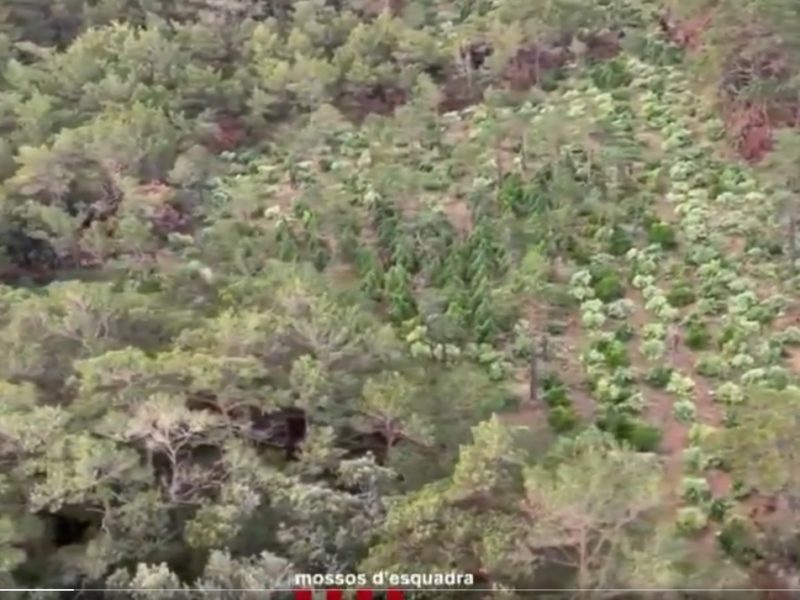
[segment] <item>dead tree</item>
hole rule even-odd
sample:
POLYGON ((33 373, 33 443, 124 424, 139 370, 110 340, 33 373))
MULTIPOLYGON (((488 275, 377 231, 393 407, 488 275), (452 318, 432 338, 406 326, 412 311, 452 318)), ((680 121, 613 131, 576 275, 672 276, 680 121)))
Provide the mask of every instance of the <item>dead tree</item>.
POLYGON ((536 349, 534 344, 534 348, 530 351, 529 374, 529 402, 533 404, 537 402, 538 398, 538 358, 536 349))
POLYGON ((789 216, 787 232, 790 266, 791 273, 795 274, 796 269, 795 265, 797 258, 796 236, 797 222, 796 217, 793 213, 789 216))
POLYGON ((549 361, 549 338, 545 335, 540 339, 539 346, 534 342, 530 353, 529 370, 529 402, 534 403, 538 402, 539 374, 539 360, 549 361))

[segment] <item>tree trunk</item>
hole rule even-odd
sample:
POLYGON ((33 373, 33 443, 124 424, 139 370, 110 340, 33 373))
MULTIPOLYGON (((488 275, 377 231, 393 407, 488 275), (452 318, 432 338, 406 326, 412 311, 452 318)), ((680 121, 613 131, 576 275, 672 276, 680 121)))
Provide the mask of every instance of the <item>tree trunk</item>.
POLYGON ((538 359, 535 344, 533 344, 533 348, 530 355, 529 372, 529 401, 533 404, 537 402, 538 398, 538 365, 537 363, 538 359))
POLYGON ((791 274, 795 274, 795 263, 797 259, 796 234, 796 215, 792 212, 789 217, 788 229, 787 231, 790 265, 791 274))

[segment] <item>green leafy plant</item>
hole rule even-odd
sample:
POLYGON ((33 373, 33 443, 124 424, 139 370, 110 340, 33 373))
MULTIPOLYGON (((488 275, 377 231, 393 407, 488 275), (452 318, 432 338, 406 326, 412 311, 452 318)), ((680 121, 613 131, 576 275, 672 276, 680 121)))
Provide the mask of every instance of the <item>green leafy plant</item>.
POLYGON ((674 250, 677 246, 677 242, 675 230, 671 225, 659 221, 655 221, 650 223, 647 229, 647 238, 649 243, 658 245, 667 250, 674 250))
POLYGON ((668 292, 667 297, 668 302, 674 307, 679 308, 687 306, 691 304, 695 301, 696 297, 692 287, 689 283, 684 282, 675 286, 668 292))
POLYGON ((658 365, 650 368, 645 375, 645 381, 653 387, 661 389, 665 388, 671 379, 674 370, 670 367, 662 365, 658 365))
POLYGON ((687 535, 694 535, 704 530, 708 524, 708 517, 701 507, 694 506, 679 508, 676 524, 678 531, 687 535))
POLYGON ((711 335, 705 323, 696 319, 691 319, 686 325, 685 344, 690 348, 694 350, 702 350, 708 348, 711 343, 711 335))
POLYGON ((565 433, 574 431, 578 427, 580 420, 575 411, 571 406, 562 405, 558 405, 551 408, 548 415, 548 422, 553 430, 557 433, 565 433))

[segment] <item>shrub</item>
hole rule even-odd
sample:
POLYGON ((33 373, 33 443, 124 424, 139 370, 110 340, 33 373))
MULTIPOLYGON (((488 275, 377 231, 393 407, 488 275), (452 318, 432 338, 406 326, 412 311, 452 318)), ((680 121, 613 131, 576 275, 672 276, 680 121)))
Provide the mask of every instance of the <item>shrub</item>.
POLYGON ((720 545, 724 552, 734 559, 744 564, 748 564, 755 560, 761 558, 760 553, 755 546, 753 533, 747 521, 743 516, 737 515, 731 515, 725 521, 719 534, 718 539, 720 545))
POLYGON ((737 329, 732 325, 726 325, 723 329, 719 339, 719 347, 722 348, 727 344, 731 342, 737 338, 738 334, 737 329))
POLYGON ((785 329, 779 336, 780 340, 787 345, 794 346, 800 346, 800 327, 792 325, 785 329))
POLYGON ((662 435, 661 431, 628 415, 617 410, 608 413, 598 421, 598 427, 613 434, 618 440, 626 442, 637 451, 644 452, 651 452, 656 450, 660 443, 662 435))
POLYGON ((555 336, 563 335, 566 331, 567 327, 566 323, 561 322, 557 321, 549 321, 546 328, 548 334, 555 336))
POLYGON ((785 389, 789 384, 791 380, 791 373, 786 369, 779 366, 771 366, 767 371, 767 383, 769 387, 779 390, 785 389))
POLYGON ((630 365, 626 346, 621 342, 615 339, 608 341, 604 340, 597 345, 597 349, 604 355, 606 364, 609 368, 614 369, 630 365))
POLYGON ((661 430, 642 422, 634 422, 628 435, 628 440, 633 447, 638 451, 643 452, 652 452, 656 450, 661 442, 662 434, 661 430))
POLYGON ((623 323, 614 333, 615 339, 623 343, 630 341, 635 335, 635 331, 631 325, 627 323, 623 323))
POLYGON ((692 503, 698 504, 702 503, 711 498, 711 491, 708 481, 702 477, 684 477, 681 483, 682 495, 685 500, 692 503))
POLYGON ((730 381, 724 383, 715 390, 715 398, 725 404, 730 405, 741 404, 744 400, 744 393, 741 387, 735 383, 730 381))
POLYGON ((590 263, 593 255, 592 251, 586 243, 579 240, 573 236, 571 236, 566 243, 566 251, 571 259, 578 265, 586 265, 590 263))
POLYGON ((723 522, 726 516, 735 504, 729 498, 717 498, 712 500, 709 506, 709 518, 715 521, 723 522))
POLYGON ((633 247, 633 243, 631 237, 625 230, 620 227, 614 227, 608 240, 608 253, 615 256, 621 256, 628 252, 633 247))
POLYGON ((645 381, 653 387, 658 388, 665 388, 669 382, 673 372, 673 368, 661 365, 652 368, 648 371, 645 377, 645 381))
POLYGON ((666 345, 665 342, 659 339, 646 339, 640 346, 641 353, 650 361, 657 361, 663 357, 666 349, 666 345))
POLYGON ((703 451, 702 447, 694 446, 690 446, 684 450, 682 458, 686 473, 701 473, 708 467, 711 460, 703 451))
POLYGON ((696 421, 696 405, 690 400, 685 398, 676 402, 673 406, 673 414, 678 421, 684 423, 690 423, 696 421))
POLYGON ((656 244, 667 250, 673 249, 677 247, 676 234, 674 229, 672 226, 660 221, 655 221, 649 225, 647 232, 647 239, 650 244, 656 244))
POLYGON ((612 90, 625 89, 633 80, 633 76, 627 69, 627 67, 623 61, 618 59, 614 59, 609 61, 601 62, 592 66, 588 71, 589 75, 596 86, 602 90, 612 90))
POLYGON ((544 392, 543 399, 548 406, 552 408, 561 407, 570 407, 570 402, 566 388, 562 385, 549 388, 544 392))
POLYGON ((548 417, 548 422, 552 429, 557 433, 565 433, 573 430, 579 425, 579 420, 577 415, 571 406, 555 406, 550 411, 548 417))
POLYGON ((695 368, 698 373, 705 376, 719 378, 723 377, 727 374, 728 368, 728 363, 720 354, 711 354, 707 353, 700 356, 695 365, 695 368))
POLYGON ((546 373, 542 378, 542 386, 545 391, 555 388, 563 387, 563 383, 555 373, 546 373))
POLYGON ((597 298, 607 303, 622 298, 625 293, 625 289, 617 274, 609 271, 596 282, 593 287, 597 298))
POLYGON ((695 534, 705 529, 708 523, 708 519, 706 514, 701 508, 694 506, 679 508, 676 525, 679 531, 685 534, 695 534))
POLYGON ((711 336, 706 325, 701 321, 695 319, 688 322, 686 328, 685 344, 690 348, 694 350, 701 350, 707 348, 711 341, 711 336))
POLYGON ((695 293, 688 283, 683 282, 672 288, 667 295, 667 299, 670 305, 677 308, 688 306, 693 303, 696 299, 695 293))

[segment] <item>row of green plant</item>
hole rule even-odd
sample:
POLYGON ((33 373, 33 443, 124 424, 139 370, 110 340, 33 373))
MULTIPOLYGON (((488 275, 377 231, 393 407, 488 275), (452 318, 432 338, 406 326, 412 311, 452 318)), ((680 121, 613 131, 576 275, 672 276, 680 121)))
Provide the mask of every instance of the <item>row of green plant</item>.
MULTIPOLYGON (((718 381, 713 397, 728 408, 726 423, 735 418, 734 406, 744 401, 744 387, 752 384, 785 387, 789 378, 787 370, 780 365, 782 341, 769 337, 768 325, 784 306, 786 300, 778 294, 759 298, 757 276, 774 275, 772 269, 754 268, 754 263, 769 257, 766 253, 751 249, 743 256, 730 256, 730 239, 737 236, 750 237, 764 228, 767 197, 756 189, 755 180, 740 169, 719 164, 713 159, 712 142, 720 137, 721 123, 707 114, 703 114, 685 92, 688 82, 676 70, 636 64, 643 81, 642 112, 650 127, 663 131, 666 156, 663 167, 669 178, 667 197, 679 219, 685 245, 681 258, 694 274, 693 281, 684 281, 673 287, 660 304, 689 308, 691 312, 684 322, 684 343, 693 350, 702 352, 693 366, 697 375, 718 381), (720 332, 714 341, 709 333, 712 328, 720 332), (662 85, 652 85, 653 78, 661 78, 662 85)), ((734 503, 730 497, 713 498, 708 481, 702 474, 708 469, 722 466, 714 456, 708 454, 706 440, 712 428, 696 420, 696 408, 690 396, 696 382, 688 375, 673 373, 666 388, 679 396, 675 406, 676 417, 691 424, 689 444, 684 453, 683 499, 688 503, 678 513, 678 528, 688 534, 705 529, 710 519, 723 521, 734 503)), ((639 280, 645 291, 652 280, 639 280)))

